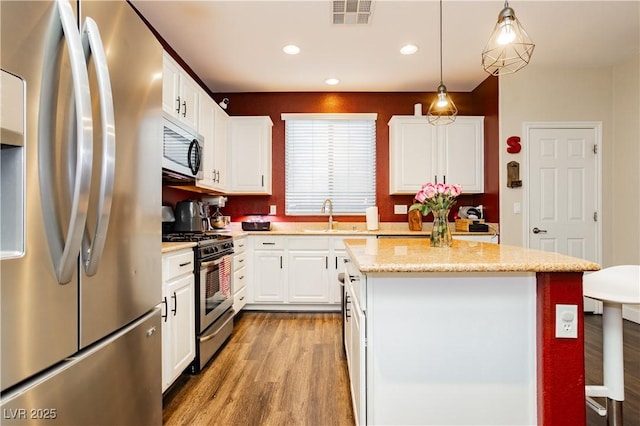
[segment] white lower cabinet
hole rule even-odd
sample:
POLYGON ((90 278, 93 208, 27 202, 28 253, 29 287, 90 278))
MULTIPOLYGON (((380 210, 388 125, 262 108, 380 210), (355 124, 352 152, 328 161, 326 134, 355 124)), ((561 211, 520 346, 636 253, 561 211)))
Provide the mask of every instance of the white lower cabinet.
POLYGON ((299 309, 304 310, 325 309, 338 310, 341 302, 341 290, 338 281, 338 274, 341 270, 345 253, 341 237, 294 236, 253 236, 249 237, 252 250, 252 277, 248 292, 250 305, 258 309, 269 309, 270 305, 275 309, 299 309))
POLYGON ((298 303, 318 303, 325 304, 330 301, 329 272, 330 238, 326 237, 306 237, 289 237, 287 249, 288 265, 288 302, 293 304, 298 303))
POLYGON ((356 425, 366 425, 366 318, 359 299, 356 292, 351 282, 347 279, 345 283, 345 310, 343 313, 344 317, 345 335, 345 350, 347 355, 347 359, 353 408, 356 425))
POLYGON ((193 250, 189 249, 163 254, 162 335, 162 391, 164 392, 187 367, 193 360, 195 356, 195 302, 194 263, 193 250))
POLYGON ((233 309, 237 315, 247 303, 247 291, 248 273, 249 267, 248 267, 246 247, 247 241, 246 237, 234 238, 233 272, 232 286, 233 300, 233 309))
POLYGON ((250 295, 250 301, 256 303, 285 303, 285 281, 286 275, 284 270, 286 237, 273 236, 261 237, 263 236, 252 237, 253 249, 253 278, 250 295))

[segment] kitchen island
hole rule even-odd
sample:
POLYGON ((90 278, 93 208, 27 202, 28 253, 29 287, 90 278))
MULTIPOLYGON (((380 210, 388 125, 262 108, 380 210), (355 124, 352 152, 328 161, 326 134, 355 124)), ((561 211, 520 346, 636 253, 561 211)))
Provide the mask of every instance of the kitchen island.
MULTIPOLYGON (((346 239, 348 281, 345 285, 345 340, 355 414, 359 424, 458 424, 551 425, 585 424, 584 379, 584 344, 582 319, 582 272, 600 269, 598 264, 566 256, 506 245, 454 240, 452 248, 431 248, 428 239, 346 239), (578 337, 556 337, 556 308, 561 314, 575 312, 574 321, 566 324, 578 337)), ((562 329, 567 316, 558 315, 562 329)))

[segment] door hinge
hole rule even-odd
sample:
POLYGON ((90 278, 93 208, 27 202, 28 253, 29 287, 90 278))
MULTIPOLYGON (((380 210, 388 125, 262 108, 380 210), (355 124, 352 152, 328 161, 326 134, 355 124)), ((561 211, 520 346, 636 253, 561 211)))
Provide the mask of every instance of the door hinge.
POLYGON ((598 220, 598 213, 596 212, 594 212, 593 217, 594 222, 597 222, 598 220))
POLYGON ((598 145, 596 144, 594 144, 593 149, 593 153, 596 154, 598 153, 598 145))

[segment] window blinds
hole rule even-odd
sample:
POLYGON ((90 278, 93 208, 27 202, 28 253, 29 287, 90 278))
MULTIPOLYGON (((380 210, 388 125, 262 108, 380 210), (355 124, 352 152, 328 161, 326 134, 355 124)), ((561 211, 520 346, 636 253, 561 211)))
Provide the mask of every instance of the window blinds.
POLYGON ((285 173, 286 215, 319 215, 324 199, 330 198, 333 202, 334 214, 365 214, 365 208, 376 205, 376 114, 282 114, 286 124, 285 173))

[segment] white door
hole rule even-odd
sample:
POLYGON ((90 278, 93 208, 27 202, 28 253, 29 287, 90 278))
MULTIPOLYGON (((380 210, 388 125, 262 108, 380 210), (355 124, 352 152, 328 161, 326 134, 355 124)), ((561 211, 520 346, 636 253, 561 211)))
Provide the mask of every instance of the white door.
MULTIPOLYGON (((600 139, 600 125, 593 123, 544 123, 537 125, 526 125, 528 153, 528 212, 527 241, 530 248, 560 253, 600 263, 601 257, 600 226, 598 221, 600 193, 599 161, 597 151, 600 139)), ((597 307, 591 300, 585 299, 585 310, 598 311, 597 307)))

